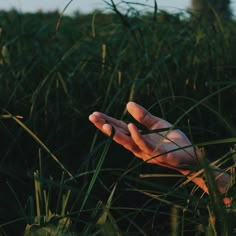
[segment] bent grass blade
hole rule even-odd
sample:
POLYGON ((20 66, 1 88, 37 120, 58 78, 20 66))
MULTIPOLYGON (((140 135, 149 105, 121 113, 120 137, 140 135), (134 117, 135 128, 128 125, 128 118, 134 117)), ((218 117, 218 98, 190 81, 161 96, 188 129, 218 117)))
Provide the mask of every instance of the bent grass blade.
POLYGON ((21 121, 20 120, 21 116, 14 116, 8 112, 7 111, 8 115, 5 115, 5 117, 13 119, 18 125, 22 128, 45 150, 51 157, 65 172, 66 173, 72 178, 73 178, 73 176, 58 159, 50 150, 41 140, 37 135, 35 135, 33 131, 29 128, 21 121))

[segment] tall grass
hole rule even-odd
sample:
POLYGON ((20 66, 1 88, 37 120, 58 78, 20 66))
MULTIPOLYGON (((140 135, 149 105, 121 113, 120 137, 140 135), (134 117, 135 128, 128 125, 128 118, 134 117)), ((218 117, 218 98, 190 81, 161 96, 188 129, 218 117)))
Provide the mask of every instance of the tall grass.
MULTIPOLYGON (((232 185, 235 184, 235 137, 236 111, 232 102, 235 98, 235 21, 222 19, 215 14, 210 20, 203 15, 193 16, 180 13, 174 15, 158 10, 158 1, 152 6, 146 6, 150 11, 144 14, 125 1, 116 5, 113 1, 109 1, 107 6, 112 12, 96 12, 86 15, 64 16, 57 12, 48 13, 24 14, 14 11, 0 13, 1 24, 0 45, 1 50, 0 67, 1 90, 0 105, 1 109, 0 122, 1 137, 0 148, 0 183, 2 191, 0 195, 0 232, 5 235, 102 235, 232 235, 233 225, 231 218, 234 211, 233 207, 226 209, 222 204, 221 196, 215 187, 210 164, 206 162, 194 176, 205 177, 211 194, 207 196, 191 182, 191 178, 186 179, 173 171, 142 162, 101 134, 88 121, 87 116, 95 110, 100 110, 115 117, 130 121, 131 119, 124 109, 127 101, 133 100, 147 107, 151 112, 168 120, 186 132, 195 146, 204 147, 206 157, 218 167, 232 174, 232 185)), ((235 199, 235 190, 231 189, 230 195, 235 199)))

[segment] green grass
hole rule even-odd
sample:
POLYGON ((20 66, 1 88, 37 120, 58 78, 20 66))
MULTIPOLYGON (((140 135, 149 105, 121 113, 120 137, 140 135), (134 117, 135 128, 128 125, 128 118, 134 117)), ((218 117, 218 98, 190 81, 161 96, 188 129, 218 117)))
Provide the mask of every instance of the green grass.
MULTIPOLYGON (((134 157, 96 130, 88 121, 88 115, 96 109, 127 121, 132 120, 124 109, 127 102, 133 100, 148 108, 153 114, 163 117, 182 129, 191 139, 194 145, 204 147, 206 158, 222 169, 232 173, 232 185, 235 184, 235 159, 236 111, 234 106, 235 92, 235 20, 224 20, 215 14, 211 19, 206 19, 203 15, 188 17, 181 13, 175 15, 160 11, 154 5, 146 15, 124 3, 128 11, 121 11, 121 5, 115 5, 111 0, 107 7, 113 9, 112 13, 95 12, 87 15, 66 16, 56 12, 48 13, 22 14, 13 10, 9 12, 0 12, 1 31, 0 40, 1 57, 0 62, 0 119, 1 140, 0 145, 0 235, 76 235, 216 235, 219 230, 222 235, 231 235, 233 220, 234 208, 225 209, 222 205, 219 194, 213 184, 210 191, 215 198, 207 196, 188 179, 171 170, 145 163, 134 157)), ((208 163, 204 163, 202 169, 197 172, 196 176, 206 175, 208 182, 212 183, 212 172, 208 163)), ((235 199, 235 190, 231 189, 231 194, 235 199)))

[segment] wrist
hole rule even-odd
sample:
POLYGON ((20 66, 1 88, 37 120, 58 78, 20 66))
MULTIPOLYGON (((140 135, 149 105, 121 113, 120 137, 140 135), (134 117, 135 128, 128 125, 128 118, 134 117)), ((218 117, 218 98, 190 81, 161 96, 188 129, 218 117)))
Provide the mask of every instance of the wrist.
MULTIPOLYGON (((221 194, 222 198, 223 201, 226 207, 230 207, 232 203, 232 198, 234 194, 235 196, 236 186, 236 185, 231 186, 231 176, 227 173, 226 173, 219 169, 216 168, 212 170, 215 177, 216 185, 220 194, 221 194)), ((207 193, 209 193, 204 178, 196 172, 190 170, 182 169, 178 169, 179 172, 184 175, 190 180, 196 184, 204 191, 207 193)))

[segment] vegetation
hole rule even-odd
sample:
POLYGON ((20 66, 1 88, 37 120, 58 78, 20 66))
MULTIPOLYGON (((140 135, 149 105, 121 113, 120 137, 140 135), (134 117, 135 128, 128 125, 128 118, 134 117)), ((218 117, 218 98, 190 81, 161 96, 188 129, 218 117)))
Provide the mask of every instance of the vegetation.
POLYGON ((232 16, 232 13, 230 7, 230 0, 195 0, 191 0, 191 6, 192 10, 196 12, 196 13, 200 11, 200 12, 204 12, 209 11, 207 14, 211 14, 210 11, 212 11, 217 13, 217 14, 227 18, 228 17, 232 16))
MULTIPOLYGON (((1 188, 0 201, 0 234, 5 235, 215 235, 232 235, 233 221, 229 220, 235 210, 233 208, 226 209, 222 206, 219 194, 214 198, 207 196, 193 184, 174 172, 158 166, 149 165, 134 157, 102 135, 88 121, 88 115, 97 109, 119 118, 130 120, 124 108, 127 101, 133 100, 149 108, 153 113, 170 121, 186 132, 196 146, 204 147, 206 157, 224 170, 232 173, 232 186, 235 182, 235 174, 236 110, 234 106, 234 100, 236 96, 235 79, 236 72, 235 21, 221 18, 214 13, 211 20, 203 14, 194 16, 185 13, 171 14, 158 10, 156 5, 143 15, 130 4, 126 10, 119 11, 122 6, 116 6, 112 1, 107 4, 114 11, 110 13, 95 12, 87 15, 61 16, 58 12, 30 14, 23 14, 13 10, 9 12, 0 11, 1 32, 0 37, 1 56, 0 61, 0 105, 1 109, 0 122, 1 141, 0 146, 0 184, 1 188)), ((205 174, 207 180, 211 179, 210 167, 206 162, 199 174, 205 174)), ((230 193, 234 197, 236 193, 233 188, 230 193)), ((210 192, 217 192, 213 185, 210 192)))

